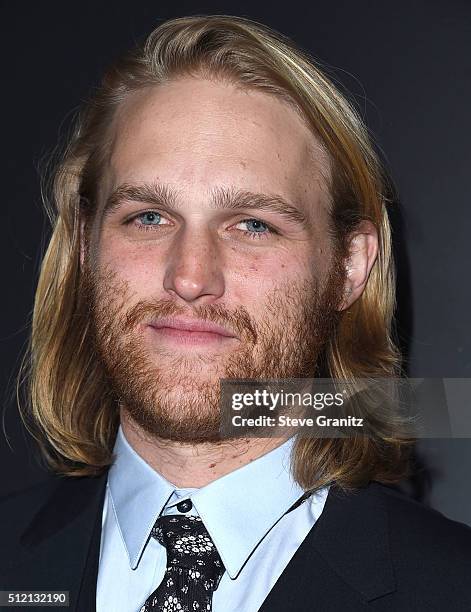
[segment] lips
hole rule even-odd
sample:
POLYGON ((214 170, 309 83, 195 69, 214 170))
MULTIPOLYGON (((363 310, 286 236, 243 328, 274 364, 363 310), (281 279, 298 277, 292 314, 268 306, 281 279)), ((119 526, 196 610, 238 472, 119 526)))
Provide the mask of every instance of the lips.
POLYGON ((178 317, 169 317, 167 318, 163 318, 153 321, 149 325, 155 329, 171 329, 182 332, 205 333, 213 334, 226 337, 236 337, 234 333, 224 327, 209 321, 178 317))

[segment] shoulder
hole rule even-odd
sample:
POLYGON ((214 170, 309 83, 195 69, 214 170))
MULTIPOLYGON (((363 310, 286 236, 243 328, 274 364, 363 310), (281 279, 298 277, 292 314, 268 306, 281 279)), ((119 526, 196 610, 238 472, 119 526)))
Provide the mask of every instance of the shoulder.
POLYGON ((51 474, 33 485, 0 497, 0 541, 11 544, 12 548, 16 547, 27 531, 36 530, 46 533, 59 531, 69 523, 84 514, 88 508, 98 501, 106 479, 106 474, 98 478, 82 477, 78 478, 59 476, 51 474))
POLYGON ((23 524, 27 525, 40 508, 49 500, 57 488, 59 483, 59 479, 51 475, 43 478, 35 484, 19 489, 7 494, 0 496, 0 524, 3 530, 7 531, 15 525, 20 526, 23 524))
POLYGON ((440 512, 429 507, 422 503, 415 500, 393 487, 384 485, 373 481, 369 486, 371 492, 386 509, 391 522, 392 529, 396 530, 407 526, 409 530, 413 532, 414 536, 420 538, 432 535, 434 540, 438 538, 453 538, 458 537, 463 538, 467 545, 471 542, 471 527, 463 523, 448 518, 440 512))
POLYGON ((315 548, 337 573, 348 583, 356 587, 368 601, 377 600, 379 609, 430 610, 471 610, 471 527, 450 519, 392 487, 372 481, 366 486, 348 492, 332 487, 312 541, 315 548))
POLYGON ((400 559, 403 565, 415 566, 438 576, 438 570, 447 573, 454 570, 461 574, 471 576, 471 527, 465 524, 446 517, 440 512, 412 499, 403 493, 391 487, 376 483, 370 483, 369 487, 371 494, 385 510, 387 518, 391 554, 393 558, 400 559))
POLYGON ((0 501, 0 539, 4 554, 0 558, 0 574, 3 574, 6 569, 17 564, 18 560, 22 558, 22 538, 40 512, 41 508, 45 507, 53 495, 58 486, 57 479, 52 477, 45 477, 35 484, 1 496, 0 501))

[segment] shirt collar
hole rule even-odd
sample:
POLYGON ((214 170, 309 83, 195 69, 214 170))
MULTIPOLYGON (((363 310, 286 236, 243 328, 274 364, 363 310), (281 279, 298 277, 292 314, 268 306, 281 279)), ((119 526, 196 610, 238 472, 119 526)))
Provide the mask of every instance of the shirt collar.
POLYGON ((114 512, 129 558, 131 569, 136 568, 155 522, 174 492, 179 497, 190 497, 196 510, 201 517, 216 546, 230 577, 235 578, 253 551, 267 533, 305 491, 292 478, 290 467, 290 458, 294 437, 268 453, 199 489, 177 489, 144 461, 130 445, 119 426, 114 449, 116 460, 109 470, 108 483, 114 512))
POLYGON ((148 465, 144 460, 131 446, 125 437, 120 425, 113 450, 116 459, 109 470, 108 479, 108 484, 112 505, 120 532, 126 547, 131 568, 136 568, 147 541, 152 528, 166 503, 174 491, 175 487, 148 465))
POLYGON ((230 577, 235 578, 256 547, 275 524, 301 496, 305 491, 291 478, 290 467, 290 454, 294 441, 293 437, 263 456, 198 490, 192 497, 192 501, 216 546, 230 577))

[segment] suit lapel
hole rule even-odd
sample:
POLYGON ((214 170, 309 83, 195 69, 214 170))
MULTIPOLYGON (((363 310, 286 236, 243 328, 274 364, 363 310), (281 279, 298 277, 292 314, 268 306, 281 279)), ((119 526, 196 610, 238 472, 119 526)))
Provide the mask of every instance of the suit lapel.
POLYGON ((389 551, 387 513, 377 492, 378 485, 373 483, 366 487, 347 494, 333 485, 330 489, 323 512, 263 603, 259 612, 278 612, 305 609, 307 600, 320 610, 329 611, 347 609, 353 612, 367 609, 369 601, 395 591, 396 587, 389 551))
POLYGON ((4 557, 3 572, 7 578, 9 590, 69 590, 70 612, 91 612, 95 610, 96 582, 98 569, 101 527, 101 517, 106 487, 107 472, 101 476, 92 478, 65 478, 61 479, 46 503, 42 506, 21 536, 19 549, 10 552, 4 557))

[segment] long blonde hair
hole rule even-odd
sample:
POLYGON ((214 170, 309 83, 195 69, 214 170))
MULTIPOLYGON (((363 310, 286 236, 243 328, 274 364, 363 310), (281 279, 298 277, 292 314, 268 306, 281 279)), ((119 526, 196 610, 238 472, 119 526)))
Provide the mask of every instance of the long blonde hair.
MULTIPOLYGON (((78 115, 72 135, 53 177, 51 199, 45 202, 54 229, 42 263, 34 304, 30 345, 19 376, 19 386, 26 390, 25 401, 19 400, 22 419, 39 444, 47 464, 56 472, 71 476, 98 475, 109 466, 120 417, 91 341, 89 323, 80 300, 79 233, 80 219, 93 217, 101 168, 107 153, 108 131, 117 107, 129 92, 186 75, 226 79, 244 87, 261 90, 285 100, 299 112, 327 151, 331 164, 332 224, 341 242, 362 218, 372 220, 379 234, 379 253, 362 296, 342 314, 324 352, 329 377, 347 379, 395 376, 400 372, 400 358, 390 333, 395 303, 395 281, 387 207, 387 181, 366 129, 355 110, 312 59, 279 34, 254 21, 232 16, 198 16, 169 20, 155 29, 143 44, 125 56, 107 72, 100 87, 78 115)), ((411 441, 395 436, 376 440, 364 436, 356 438, 298 438, 293 453, 293 475, 304 488, 314 488, 334 481, 343 488, 358 487, 372 479, 394 483, 407 473, 411 441)))

